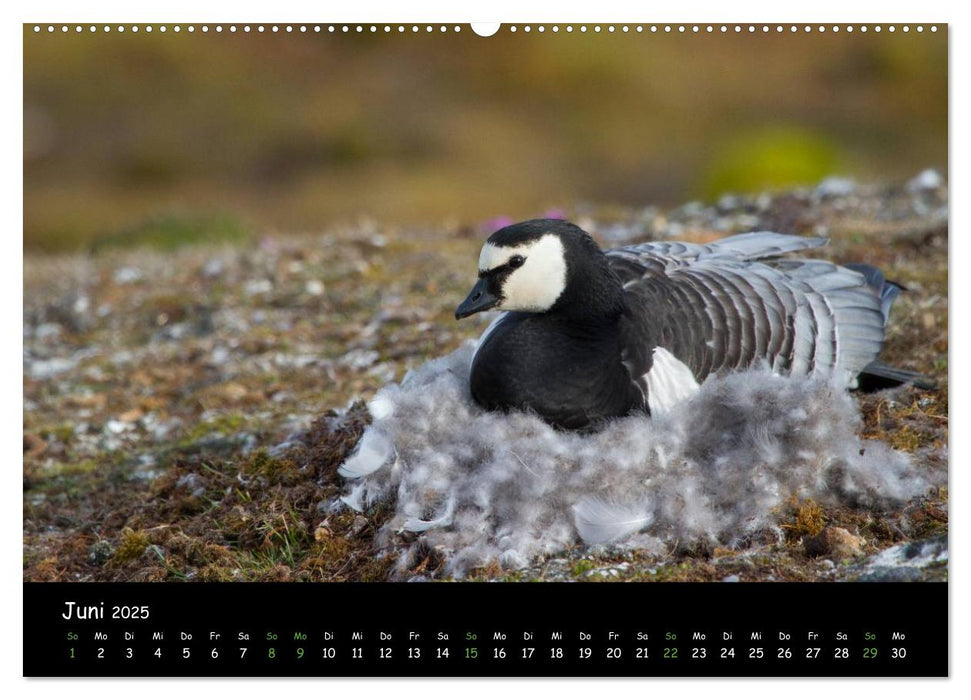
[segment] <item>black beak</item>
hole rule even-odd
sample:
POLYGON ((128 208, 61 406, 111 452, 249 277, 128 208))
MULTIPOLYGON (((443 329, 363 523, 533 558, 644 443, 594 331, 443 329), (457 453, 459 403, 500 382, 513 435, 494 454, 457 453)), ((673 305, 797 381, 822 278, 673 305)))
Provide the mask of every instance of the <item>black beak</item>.
POLYGON ((474 286, 467 297, 457 308, 455 312, 456 319, 461 319, 476 313, 490 309, 497 305, 500 299, 488 291, 486 278, 480 278, 474 286))

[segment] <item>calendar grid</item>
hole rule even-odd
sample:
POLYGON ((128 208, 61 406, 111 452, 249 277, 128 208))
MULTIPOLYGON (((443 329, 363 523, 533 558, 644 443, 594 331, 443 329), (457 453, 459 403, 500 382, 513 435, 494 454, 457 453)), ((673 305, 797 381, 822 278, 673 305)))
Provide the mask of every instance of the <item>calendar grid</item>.
POLYGON ((947 584, 483 584, 25 584, 26 616, 25 676, 855 676, 947 676, 947 584))

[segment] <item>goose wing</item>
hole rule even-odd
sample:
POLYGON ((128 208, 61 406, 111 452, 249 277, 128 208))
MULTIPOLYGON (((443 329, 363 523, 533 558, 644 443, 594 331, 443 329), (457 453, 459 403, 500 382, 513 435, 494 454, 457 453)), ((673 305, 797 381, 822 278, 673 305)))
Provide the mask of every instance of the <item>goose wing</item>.
POLYGON ((817 237, 807 237, 766 232, 752 232, 727 237, 708 244, 699 244, 671 241, 657 241, 638 244, 608 251, 608 254, 622 254, 680 260, 687 262, 704 259, 721 258, 743 260, 756 260, 781 256, 786 253, 821 247, 828 243, 828 239, 817 237))
MULTIPOLYGON (((730 237, 707 245, 669 242, 649 243, 607 251, 608 261, 624 287, 631 313, 624 321, 623 361, 651 404, 650 388, 656 348, 661 348, 686 367, 698 383, 711 373, 766 364, 775 371, 801 374, 824 373, 851 384, 859 372, 880 353, 885 323, 882 294, 864 272, 817 260, 771 260, 777 255, 824 246, 825 239, 759 232, 730 237)), ((656 369, 670 366, 670 360, 656 369)))

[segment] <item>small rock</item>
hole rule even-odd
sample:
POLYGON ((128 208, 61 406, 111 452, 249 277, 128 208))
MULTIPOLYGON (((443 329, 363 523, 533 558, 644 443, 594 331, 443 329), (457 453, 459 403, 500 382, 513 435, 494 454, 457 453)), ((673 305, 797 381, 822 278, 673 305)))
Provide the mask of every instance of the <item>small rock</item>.
POLYGON ((268 279, 262 278, 264 279, 251 280, 246 283, 244 287, 244 291, 246 295, 251 296, 270 293, 273 289, 273 283, 268 279))
POLYGON ((361 532, 368 524, 368 520, 364 516, 356 515, 348 531, 348 536, 355 536, 361 532))
POLYGON ((717 210, 723 213, 730 212, 739 208, 740 204, 740 200, 737 196, 730 194, 726 194, 719 198, 716 204, 717 210))
POLYGON ((233 382, 228 382, 219 388, 218 392, 222 398, 231 403, 238 403, 248 396, 248 389, 243 385, 233 382))
POLYGON ((906 183, 907 192, 916 193, 926 191, 935 190, 944 185, 944 179, 935 169, 926 169, 906 183))
POLYGON ((332 532, 329 527, 329 521, 326 519, 317 526, 314 532, 314 538, 316 542, 321 542, 327 540, 332 536, 332 532))
POLYGON ((806 554, 811 557, 830 556, 839 559, 855 557, 863 554, 863 547, 866 541, 863 537, 854 535, 843 528, 827 526, 816 536, 805 541, 804 546, 806 554))
POLYGON ((28 374, 31 378, 38 379, 48 379, 52 377, 74 369, 77 363, 75 360, 67 358, 52 358, 47 360, 38 360, 31 362, 28 368, 28 374))
POLYGON ((142 278, 142 273, 137 268, 131 267, 123 267, 116 270, 113 274, 113 281, 117 284, 131 284, 140 281, 142 278))
POLYGON ((604 226, 600 231, 601 235, 609 242, 622 244, 637 240, 643 237, 643 231, 640 226, 621 223, 604 226))
POLYGON ((104 407, 107 401, 107 396, 104 394, 100 394, 88 392, 73 394, 68 396, 66 401, 70 406, 80 408, 90 408, 98 410, 104 407))
POLYGON ((241 433, 236 436, 241 446, 240 449, 241 453, 245 456, 250 454, 257 449, 260 445, 258 438, 253 433, 241 433))
POLYGON ((366 369, 375 364, 379 357, 379 355, 376 351, 370 350, 355 349, 346 353, 340 358, 339 362, 350 369, 355 370, 361 370, 366 369))
POLYGON ((61 325, 57 323, 52 323, 43 323, 37 326, 34 332, 34 336, 39 340, 43 340, 54 339, 60 336, 63 330, 61 325))
POLYGON ((194 473, 188 473, 180 476, 177 481, 176 486, 178 488, 184 488, 188 490, 192 490, 198 488, 200 484, 200 479, 198 475, 194 473))
POLYGON ((176 323, 166 326, 165 323, 168 323, 168 319, 162 319, 163 313, 158 320, 158 325, 165 326, 159 332, 156 337, 162 340, 179 340, 187 336, 190 331, 188 324, 184 323, 176 323))
POLYGON ((117 437, 112 436, 108 436, 101 439, 98 443, 100 450, 107 452, 114 452, 120 450, 123 444, 121 440, 117 437))
POLYGON ((731 575, 725 576, 722 580, 722 582, 729 583, 736 583, 740 581, 740 577, 736 573, 731 575))
POLYGON ((897 545, 883 551, 867 560, 865 564, 870 572, 878 572, 896 569, 910 568, 918 570, 937 565, 946 565, 948 558, 948 544, 946 535, 941 535, 927 540, 897 545))
POLYGON ((118 421, 126 423, 135 423, 144 416, 144 411, 141 409, 136 407, 123 413, 118 416, 118 421))
POLYGON ((110 559, 115 550, 107 540, 99 540, 90 547, 88 551, 88 559, 91 564, 97 566, 102 566, 110 559))
POLYGON ((394 365, 390 363, 381 363, 368 370, 368 375, 373 377, 382 383, 387 384, 394 381, 396 374, 396 370, 394 365))
POLYGON ((681 237, 685 231, 685 227, 681 222, 675 221, 671 221, 661 233, 662 236, 673 239, 677 239, 681 237))
POLYGON ((680 208, 680 213, 687 217, 702 215, 705 209, 704 203, 694 200, 684 204, 680 208))
POLYGON ((38 436, 31 433, 23 433, 23 459, 30 459, 38 457, 46 451, 47 443, 38 436))
POLYGON ((814 194, 819 198, 842 197, 852 194, 856 189, 857 185, 852 179, 843 177, 834 176, 823 179, 815 189, 814 194))
POLYGON ((216 366, 221 365, 227 361, 230 357, 230 352, 223 346, 216 346, 210 354, 209 363, 216 366))
POLYGON ((901 567, 889 567, 877 568, 862 575, 859 580, 862 582, 914 582, 923 580, 923 570, 917 567, 899 566, 901 567))
POLYGON ((90 298, 83 294, 79 294, 74 300, 71 308, 74 313, 78 315, 84 315, 90 310, 90 298))
POLYGON ((223 273, 224 267, 223 262, 217 258, 213 258, 206 262, 201 273, 208 278, 214 278, 219 276, 223 273))
MULTIPOLYGON (((595 577, 608 578, 619 576, 621 570, 619 567, 612 565, 607 565, 587 570, 582 576, 589 578, 595 577)), ((601 554, 605 552, 605 549, 601 547, 595 550, 596 553, 601 554)))
POLYGON ((167 439, 173 430, 183 423, 181 419, 177 417, 173 417, 163 421, 155 413, 149 413, 143 420, 143 426, 148 432, 155 442, 161 442, 167 439))
POLYGON ((106 432, 114 434, 119 434, 133 428, 132 424, 119 420, 111 419, 105 425, 106 432))
POLYGON ((307 281, 305 284, 305 293, 311 296, 319 296, 323 294, 325 290, 325 285, 319 280, 313 279, 307 281))

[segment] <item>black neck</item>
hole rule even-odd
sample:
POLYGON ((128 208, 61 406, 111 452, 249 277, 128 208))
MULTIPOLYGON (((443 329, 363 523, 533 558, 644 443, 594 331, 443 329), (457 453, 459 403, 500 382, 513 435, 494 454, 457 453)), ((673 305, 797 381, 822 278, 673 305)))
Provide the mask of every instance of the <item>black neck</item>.
POLYGON ((575 324, 592 325, 601 327, 615 325, 621 316, 628 311, 622 285, 619 279, 610 267, 604 254, 588 236, 577 244, 586 249, 579 255, 570 256, 569 262, 568 279, 571 281, 548 313, 559 316, 575 324))

